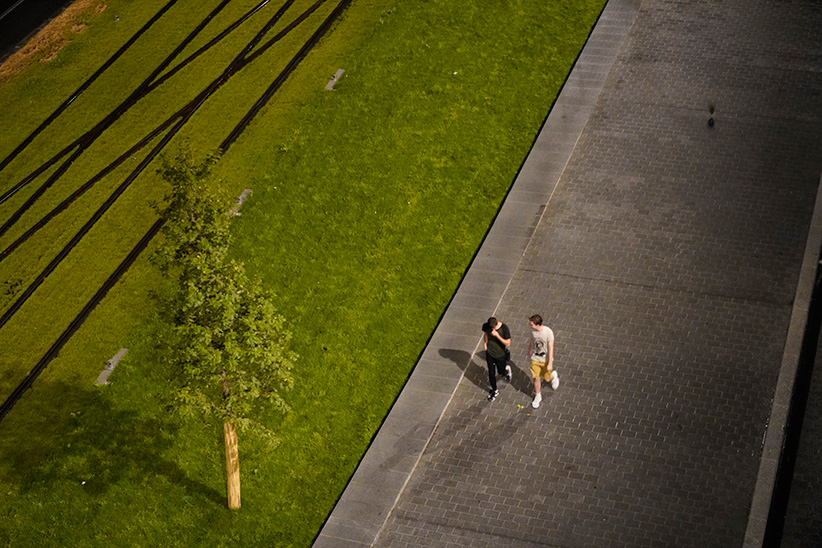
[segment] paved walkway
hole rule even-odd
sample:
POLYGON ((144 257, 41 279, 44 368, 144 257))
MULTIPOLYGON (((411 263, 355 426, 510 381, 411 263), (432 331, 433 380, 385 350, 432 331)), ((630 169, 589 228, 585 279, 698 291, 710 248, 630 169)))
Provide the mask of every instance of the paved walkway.
POLYGON ((479 253, 406 386, 315 543, 315 548, 338 547, 698 547, 761 546, 776 466, 822 235, 822 213, 814 211, 822 161, 822 4, 808 0, 610 0, 479 253), (555 353, 562 386, 533 411, 526 359, 527 316, 540 312, 557 335, 555 353), (479 345, 481 322, 494 312, 512 327, 514 380, 493 404, 486 401, 487 380, 479 345))

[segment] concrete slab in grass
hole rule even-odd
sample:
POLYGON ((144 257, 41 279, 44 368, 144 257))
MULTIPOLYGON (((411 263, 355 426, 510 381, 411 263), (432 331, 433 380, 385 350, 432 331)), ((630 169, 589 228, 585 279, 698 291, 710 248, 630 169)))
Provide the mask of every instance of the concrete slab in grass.
POLYGON ((612 27, 612 32, 609 33, 607 28, 604 26, 600 28, 603 31, 591 36, 591 37, 586 44, 586 49, 589 48, 596 49, 598 53, 603 53, 608 54, 613 53, 615 57, 624 40, 624 35, 620 34, 616 29, 616 27, 612 27), (600 51, 602 47, 605 48, 605 52, 600 51))
POLYGON ((586 64, 587 59, 593 59, 597 60, 602 59, 606 59, 611 65, 615 60, 618 52, 615 48, 616 41, 603 38, 588 40, 583 54, 579 58, 578 62, 586 64))
POLYGON ((569 156, 572 151, 577 135, 586 122, 588 110, 577 104, 570 103, 563 97, 556 102, 549 117, 545 120, 543 131, 538 138, 530 155, 552 152, 562 156, 569 156))
POLYGON ((578 64, 570 77, 586 79, 590 78, 595 79, 602 79, 604 83, 611 71, 611 68, 597 65, 587 66, 583 64, 578 64))
POLYGON ((515 261, 515 268, 525 248, 518 248, 511 246, 510 247, 499 243, 499 239, 493 242, 486 241, 478 253, 472 266, 479 268, 495 268, 493 265, 495 261, 502 261, 506 262, 515 261))
POLYGON ((483 316, 487 318, 489 310, 493 310, 495 305, 492 301, 493 296, 484 296, 474 295, 472 299, 464 299, 464 304, 458 303, 452 303, 448 308, 441 321, 441 325, 437 328, 443 328, 455 334, 473 333, 479 328, 476 322, 480 320, 484 321, 483 316), (457 330, 452 326, 448 326, 443 324, 458 324, 462 325, 462 330, 457 330))
POLYGON ((465 308, 452 305, 438 328, 447 333, 458 334, 478 334, 480 331, 480 327, 495 310, 495 305, 492 303, 485 307, 480 306, 469 308, 465 308))
POLYGON ((589 71, 586 73, 581 72, 579 73, 574 72, 566 81, 565 86, 576 86, 589 87, 598 86, 601 88, 607 79, 609 73, 604 71, 589 71))
POLYGON ((612 67, 616 59, 615 52, 604 50, 604 48, 588 47, 586 46, 581 53, 577 60, 577 63, 586 66, 593 66, 612 67))

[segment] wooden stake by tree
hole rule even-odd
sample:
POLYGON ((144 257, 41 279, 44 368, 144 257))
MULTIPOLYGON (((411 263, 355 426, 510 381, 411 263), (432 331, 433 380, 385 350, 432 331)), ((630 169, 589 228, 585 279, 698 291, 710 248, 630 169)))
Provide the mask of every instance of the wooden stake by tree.
POLYGON ((159 173, 172 187, 168 208, 161 212, 166 222, 163 228, 164 239, 155 255, 155 264, 175 281, 175 291, 165 299, 164 308, 171 326, 171 337, 165 346, 176 391, 177 408, 184 416, 202 415, 220 420, 223 424, 226 455, 228 508, 240 508, 239 452, 236 431, 253 431, 274 445, 278 441, 275 432, 259 420, 265 407, 287 411, 287 406, 279 393, 293 384, 291 368, 296 356, 289 348, 290 335, 284 328, 284 320, 276 314, 269 294, 263 290, 258 281, 249 280, 241 263, 227 259, 230 236, 229 201, 220 199, 208 185, 209 162, 194 164, 186 153, 172 162, 165 159, 159 173))

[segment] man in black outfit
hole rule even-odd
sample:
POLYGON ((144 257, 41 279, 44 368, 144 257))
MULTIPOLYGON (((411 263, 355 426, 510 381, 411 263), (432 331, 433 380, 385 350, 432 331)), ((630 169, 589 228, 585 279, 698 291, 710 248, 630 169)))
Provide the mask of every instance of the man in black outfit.
POLYGON ((488 401, 494 401, 499 393, 496 382, 496 374, 505 375, 509 383, 511 379, 511 368, 507 365, 508 355, 508 348, 511 342, 511 338, 510 331, 507 325, 499 321, 495 317, 491 317, 482 327, 484 335, 483 339, 489 376, 490 390, 488 401))

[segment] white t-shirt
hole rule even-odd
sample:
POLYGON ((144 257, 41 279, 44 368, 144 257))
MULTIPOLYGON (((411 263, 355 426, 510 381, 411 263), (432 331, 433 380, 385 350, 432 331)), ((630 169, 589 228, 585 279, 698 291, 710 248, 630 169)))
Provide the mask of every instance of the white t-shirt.
POLYGON ((533 341, 531 360, 539 362, 546 362, 548 355, 548 351, 549 343, 554 342, 554 335, 551 329, 544 325, 538 327, 539 331, 531 330, 533 341))

